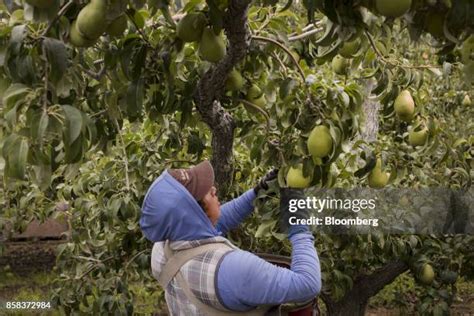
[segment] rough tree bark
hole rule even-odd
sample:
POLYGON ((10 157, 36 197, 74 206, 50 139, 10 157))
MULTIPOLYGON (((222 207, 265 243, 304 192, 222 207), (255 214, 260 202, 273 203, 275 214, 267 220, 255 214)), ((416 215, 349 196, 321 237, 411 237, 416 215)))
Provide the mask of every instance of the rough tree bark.
POLYGON ((196 93, 194 97, 197 109, 205 123, 209 126, 212 136, 212 148, 213 152, 211 162, 214 168, 216 183, 219 189, 219 196, 225 196, 231 184, 233 172, 233 143, 235 123, 232 117, 221 105, 219 101, 224 92, 226 78, 233 67, 245 57, 248 48, 250 39, 247 23, 247 12, 250 0, 234 0, 229 2, 229 6, 224 17, 224 28, 228 41, 227 53, 223 60, 216 65, 210 68, 199 81, 196 93))
POLYGON ((382 267, 376 270, 371 275, 360 275, 354 282, 353 287, 341 300, 336 302, 327 295, 322 293, 321 297, 327 306, 328 315, 335 316, 357 315, 364 316, 368 299, 380 291, 386 285, 390 283, 399 275, 407 270, 408 266, 405 262, 399 261, 395 261, 389 263, 382 267))
POLYGON ((380 104, 377 100, 370 98, 372 90, 375 84, 374 80, 366 80, 365 92, 366 98, 363 104, 364 120, 364 128, 360 138, 368 142, 372 142, 376 140, 379 127, 378 113, 380 108, 380 104))

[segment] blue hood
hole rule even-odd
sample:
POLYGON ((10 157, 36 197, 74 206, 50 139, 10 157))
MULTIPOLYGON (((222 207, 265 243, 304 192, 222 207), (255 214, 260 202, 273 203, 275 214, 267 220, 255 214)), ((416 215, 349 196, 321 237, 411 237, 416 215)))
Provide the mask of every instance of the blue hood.
POLYGON ((173 241, 204 239, 221 235, 214 227, 211 222, 193 196, 176 180, 166 171, 161 176, 156 179, 150 187, 145 197, 142 207, 141 217, 139 222, 142 231, 146 238, 152 242, 156 242, 168 240, 173 241))

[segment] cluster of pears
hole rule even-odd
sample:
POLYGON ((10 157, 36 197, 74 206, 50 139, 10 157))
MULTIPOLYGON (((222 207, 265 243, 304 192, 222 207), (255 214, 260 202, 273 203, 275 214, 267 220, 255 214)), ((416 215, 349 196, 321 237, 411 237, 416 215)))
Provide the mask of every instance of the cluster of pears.
POLYGON ((72 24, 70 30, 70 43, 77 47, 89 47, 93 45, 104 32, 112 36, 121 36, 127 27, 127 18, 125 14, 122 14, 112 21, 108 21, 106 17, 107 7, 107 0, 93 0, 83 8, 79 13, 76 20, 72 24))
MULTIPOLYGON (((307 145, 308 151, 311 155, 314 161, 318 161, 328 156, 332 153, 334 145, 333 140, 330 134, 329 128, 324 125, 319 125, 314 127, 309 136, 307 141, 307 145)), ((303 164, 298 164, 298 165, 290 167, 286 177, 286 180, 288 187, 295 188, 307 188, 312 180, 312 176, 304 176, 303 171, 303 164)))
POLYGON ((199 42, 199 56, 204 60, 215 63, 221 60, 226 55, 226 44, 222 33, 216 34, 211 26, 207 26, 208 22, 206 16, 201 12, 190 12, 183 17, 177 24, 176 32, 178 37, 185 42, 199 42))
MULTIPOLYGON (((396 97, 394 104, 394 109, 396 114, 399 119, 405 122, 410 123, 413 119, 415 115, 415 103, 412 97, 410 92, 408 90, 404 90, 396 97)), ((408 140, 410 144, 415 147, 418 146, 423 146, 426 142, 428 138, 429 132, 426 126, 419 128, 413 128, 410 130, 408 140)))
POLYGON ((331 65, 333 70, 336 74, 343 75, 347 75, 350 65, 350 59, 354 57, 359 51, 361 47, 361 41, 358 36, 354 36, 343 44, 339 50, 337 55, 333 58, 331 65))

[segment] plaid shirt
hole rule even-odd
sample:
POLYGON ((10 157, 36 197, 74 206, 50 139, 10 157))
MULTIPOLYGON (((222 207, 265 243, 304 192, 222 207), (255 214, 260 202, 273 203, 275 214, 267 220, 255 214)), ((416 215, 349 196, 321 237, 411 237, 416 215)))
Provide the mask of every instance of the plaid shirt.
MULTIPOLYGON (((217 296, 216 289, 216 271, 224 255, 233 250, 225 249, 208 251, 190 260, 181 267, 180 271, 196 298, 205 304, 223 311, 229 311, 220 302, 217 296)), ((176 316, 187 316, 191 315, 206 316, 201 312, 189 301, 184 292, 178 285, 175 278, 171 280, 165 291, 165 298, 171 315, 176 316)), ((175 241, 170 243, 171 250, 176 251, 193 248, 204 244, 213 243, 224 243, 228 245, 233 249, 238 249, 225 238, 221 237, 208 238, 208 239, 189 241, 175 241)), ((153 275, 157 280, 166 262, 164 252, 164 242, 158 242, 153 245, 151 264, 153 275)))

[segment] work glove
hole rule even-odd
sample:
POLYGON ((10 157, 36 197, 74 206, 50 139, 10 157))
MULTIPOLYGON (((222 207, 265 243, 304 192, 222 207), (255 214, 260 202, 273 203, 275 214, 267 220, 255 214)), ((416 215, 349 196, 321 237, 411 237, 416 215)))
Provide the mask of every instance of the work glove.
POLYGON ((259 194, 258 193, 261 189, 266 190, 269 188, 268 183, 269 182, 276 179, 278 175, 278 169, 273 169, 267 173, 258 183, 254 188, 254 190, 255 194, 259 194))
POLYGON ((280 227, 282 232, 288 233, 289 237, 295 234, 309 231, 308 225, 299 224, 297 225, 290 225, 290 218, 294 217, 293 221, 295 222, 299 219, 308 219, 310 216, 309 209, 305 207, 301 208, 298 208, 297 201, 300 200, 307 200, 303 189, 289 188, 280 188, 280 227))

